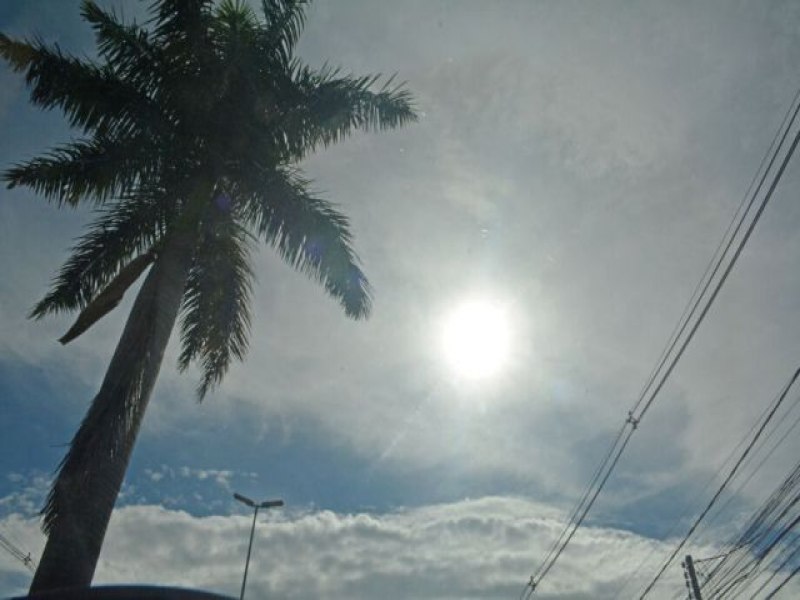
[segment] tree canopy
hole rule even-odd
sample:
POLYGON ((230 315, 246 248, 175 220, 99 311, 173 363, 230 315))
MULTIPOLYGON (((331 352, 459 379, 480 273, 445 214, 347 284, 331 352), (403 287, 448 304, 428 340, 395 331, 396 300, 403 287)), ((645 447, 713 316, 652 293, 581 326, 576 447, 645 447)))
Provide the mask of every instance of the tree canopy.
POLYGON ((150 6, 150 18, 143 24, 124 21, 91 0, 82 1, 82 15, 95 31, 98 58, 79 58, 40 40, 14 40, 0 33, 0 55, 26 79, 32 103, 44 109, 60 109, 82 136, 3 172, 8 187, 26 186, 60 207, 88 204, 96 208, 96 216, 30 316, 38 319, 54 313, 79 311, 78 319, 60 341, 67 344, 116 307, 126 291, 147 271, 104 379, 60 467, 43 512, 48 542, 31 588, 35 591, 90 584, 109 520, 172 329, 180 316, 181 370, 196 361, 203 372, 198 391, 200 399, 222 380, 233 359, 243 359, 248 346, 253 272, 249 261, 256 240, 272 246, 283 260, 321 284, 351 318, 367 317, 371 304, 370 287, 355 252, 348 220, 334 205, 314 194, 298 163, 312 151, 338 141, 356 131, 394 128, 416 119, 411 98, 402 85, 374 76, 353 76, 330 67, 311 68, 293 54, 305 21, 305 0, 262 0, 261 17, 243 0, 155 0, 150 6))
POLYGON ((122 21, 90 0, 82 3, 82 15, 95 31, 99 57, 94 61, 78 58, 40 40, 15 41, 0 33, 0 52, 15 71, 24 72, 33 103, 45 109, 60 108, 83 136, 4 172, 8 187, 26 186, 60 206, 90 202, 99 206, 99 213, 54 280, 51 290, 31 311, 34 318, 65 311, 83 311, 77 323, 61 341, 67 343, 116 306, 125 291, 158 255, 159 246, 186 207, 196 177, 201 174, 214 186, 214 202, 205 207, 183 306, 181 369, 197 359, 204 370, 200 396, 223 377, 232 358, 242 359, 247 347, 252 272, 248 260, 252 239, 263 239, 288 263, 321 283, 352 318, 366 317, 370 310, 370 288, 353 248, 348 221, 331 203, 314 195, 298 164, 310 151, 336 142, 355 131, 393 128, 416 119, 409 93, 391 78, 379 85, 379 76, 352 76, 327 66, 315 70, 293 55, 304 22, 306 1, 263 0, 261 17, 243 0, 159 0, 151 5, 151 19, 142 25, 122 21))

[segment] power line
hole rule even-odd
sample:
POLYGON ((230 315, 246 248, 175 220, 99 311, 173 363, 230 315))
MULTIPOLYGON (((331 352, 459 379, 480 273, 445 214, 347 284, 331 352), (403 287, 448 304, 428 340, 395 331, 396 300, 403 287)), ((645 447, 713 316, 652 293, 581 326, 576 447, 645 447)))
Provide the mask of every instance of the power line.
MULTIPOLYGON (((751 471, 749 475, 732 491, 730 496, 706 522, 706 526, 708 527, 724 514, 726 510, 737 496, 741 493, 759 472, 767 461, 785 441, 788 437, 800 424, 800 415, 798 415, 788 428, 772 446, 751 471)), ((760 441, 752 455, 745 463, 746 467, 757 454, 777 432, 780 425, 784 420, 796 407, 800 406, 800 395, 798 395, 792 405, 782 417, 779 421, 779 425, 775 427, 771 432, 760 441)))
POLYGON ((743 201, 704 274, 656 365, 611 447, 554 545, 527 585, 529 598, 557 561, 583 522, 616 466, 638 424, 652 405, 684 353, 717 297, 751 235, 784 172, 800 138, 800 130, 795 136, 793 142, 755 213, 707 299, 703 300, 712 283, 725 262, 736 238, 740 231, 777 159, 800 110, 799 89, 778 131, 753 180, 760 180, 753 192, 753 181, 744 199, 750 198, 742 212, 743 201), (690 328, 690 322, 699 309, 699 314, 690 328), (759 179, 758 174, 767 162, 759 179))
POLYGON ((754 436, 741 455, 706 507, 696 519, 690 528, 641 595, 640 600, 646 597, 650 592, 688 540, 717 501, 751 451, 773 417, 794 384, 800 376, 800 369, 799 367, 788 381, 773 408, 762 422, 754 436))
MULTIPOLYGON (((764 182, 766 175, 774 164, 781 145, 785 142, 786 137, 797 115, 796 104, 800 109, 800 89, 798 89, 784 117, 756 171, 732 219, 694 291, 657 362, 635 405, 634 410, 640 405, 647 391, 652 385, 670 353, 674 350, 676 344, 699 305, 699 299, 704 295, 722 263, 722 258, 728 251, 744 220, 764 182), (753 189, 771 154, 772 157, 753 194, 753 189), (741 213, 746 204, 746 210, 741 213)), ((715 474, 708 479, 701 493, 701 497, 735 455, 739 448, 758 424, 757 420, 748 433, 731 452, 715 474)), ((622 591, 629 585, 655 552, 657 548, 652 548, 629 575, 617 592, 615 597, 620 599, 622 591)), ((682 514, 676 518, 665 537, 670 538, 690 511, 688 503, 682 514)), ((770 409, 766 407, 764 414, 770 409)))
MULTIPOLYGON (((695 323, 692 327, 673 360, 648 400, 640 412, 639 420, 643 417, 653 403, 677 364, 691 340, 713 304, 756 226, 781 178, 800 140, 800 130, 798 130, 788 151, 765 196, 728 264, 695 323)), ((781 146, 785 140, 800 110, 800 104, 797 104, 790 122, 758 186, 753 196, 754 200, 766 178, 766 176, 778 155, 781 146)), ((733 236, 727 245, 726 250, 731 247, 733 236)), ((752 200, 750 206, 754 205, 752 200)))
POLYGON ((582 524, 617 464, 629 442, 636 427, 634 427, 628 430, 621 443, 615 453, 613 458, 594 492, 578 518, 552 558, 541 572, 538 578, 538 583, 548 574, 575 534, 582 524))
POLYGON ((765 600, 768 600, 772 598, 792 579, 800 572, 800 565, 796 566, 788 576, 767 596, 765 600))
MULTIPOLYGON (((719 507, 710 517, 705 519, 702 524, 707 528, 720 517, 735 498, 746 487, 767 461, 782 444, 800 423, 799 415, 788 428, 772 446, 751 471, 749 475, 731 492, 728 500, 719 507)), ((778 431, 787 418, 800 404, 800 395, 798 395, 788 409, 777 420, 777 425, 760 437, 749 456, 745 459, 740 470, 734 477, 731 482, 748 467, 767 443, 778 431)), ((719 475, 736 454, 741 446, 744 445, 762 421, 772 411, 775 404, 780 398, 780 392, 760 415, 714 475, 709 483, 719 475)), ((738 550, 741 546, 734 546, 730 551, 707 558, 694 560, 695 564, 700 572, 699 564, 724 559, 738 550)), ((704 585, 710 580, 711 576, 703 572, 702 577, 704 585)), ((669 538, 674 531, 674 526, 666 537, 669 538)), ((629 577, 622 589, 626 586, 633 576, 629 577)), ((640 571, 644 561, 637 568, 636 572, 640 571)), ((705 494, 706 486, 700 496, 705 494)))
MULTIPOLYGON (((596 470, 592 478, 583 495, 571 513, 568 523, 573 524, 579 520, 581 515, 586 508, 596 484, 606 470, 608 464, 615 452, 627 428, 627 421, 619 430, 615 439, 604 458, 596 470)), ((536 571, 531 577, 532 581, 540 578, 549 570, 548 565, 552 559, 555 560, 563 549, 560 549, 564 540, 568 535, 569 527, 565 527, 536 571)))
MULTIPOLYGON (((698 563, 715 563, 710 574, 704 576, 702 586, 707 598, 715 597, 738 598, 754 583, 760 580, 762 584, 750 597, 755 597, 782 571, 793 564, 800 555, 800 536, 792 533, 800 519, 800 514, 795 508, 800 499, 800 463, 796 464, 784 480, 762 505, 736 539, 732 541, 722 553, 706 559, 698 559, 698 563), (762 580, 762 575, 771 570, 770 576, 762 580)), ((765 462, 793 431, 798 422, 796 419, 753 469, 748 477, 737 489, 736 494, 759 472, 765 462)), ((754 446, 750 457, 741 463, 743 468, 750 463, 751 459, 780 428, 778 424, 754 446)), ((776 403, 780 396, 767 407, 775 415, 772 420, 782 422, 796 407, 800 398, 796 398, 790 409, 779 416, 776 403)), ((717 512, 717 518, 721 513, 724 507, 717 512)), ((761 416, 755 425, 763 421, 761 416)))
MULTIPOLYGON (((800 556, 800 544, 795 544, 794 549, 790 546, 778 556, 785 556, 785 558, 773 569, 771 574, 755 591, 752 595, 752 597, 756 597, 774 578, 777 574, 785 568, 794 560, 800 556)), ((762 568, 759 574, 764 572, 765 568, 762 568)), ((782 587, 780 584, 776 589, 776 591, 782 587)), ((778 561, 773 561, 774 563, 778 561)))
MULTIPOLYGON (((721 505, 711 517, 704 520, 702 524, 707 528, 720 517, 731 503, 761 469, 767 461, 800 424, 800 416, 798 416, 755 466, 744 480, 731 492, 727 501, 721 505)), ((767 433, 759 438, 752 451, 742 464, 742 469, 733 476, 732 481, 747 467, 771 438, 777 433, 787 417, 800 405, 800 395, 797 395, 792 405, 778 418, 778 424, 767 433)), ((774 400, 764 410, 759 418, 751 427, 709 482, 719 475, 738 450, 753 433, 765 417, 772 411, 776 401, 780 399, 782 394, 778 394, 774 400)), ((703 559, 694 559, 695 565, 727 558, 742 547, 735 546, 727 552, 703 559)), ((704 572, 702 577, 704 586, 712 577, 704 572)), ((631 579, 631 575, 617 594, 618 599, 622 589, 627 586, 631 579)), ((646 559, 643 559, 636 571, 640 571, 646 559)), ((674 526, 665 538, 669 538, 674 531, 674 526)), ((647 558, 656 550, 651 550, 647 558)), ((741 585, 744 581, 739 581, 736 585, 741 585)), ((783 569, 783 565, 777 569, 783 569)), ((698 566, 698 574, 701 570, 698 566)))
MULTIPOLYGON (((702 490, 698 495, 703 498, 714 482, 734 459, 741 448, 755 431, 760 423, 768 414, 779 395, 778 393, 773 401, 764 408, 762 412, 746 433, 729 453, 721 465, 707 480, 702 490)), ((708 519, 703 522, 707 527, 722 514, 739 492, 748 484, 759 469, 800 422, 800 416, 783 435, 745 480, 731 495, 725 503, 708 519)), ((640 561, 635 570, 631 572, 616 593, 615 598, 621 598, 623 592, 647 563, 656 551, 656 547, 652 547, 650 551, 640 561)), ((689 514, 690 506, 686 504, 685 509, 674 521, 668 532, 664 535, 664 539, 670 539, 689 514)), ((759 441, 754 453, 745 461, 744 466, 748 465, 750 461, 778 429, 775 428, 759 441)), ((795 401, 782 417, 781 422, 800 404, 800 394, 795 401)), ((695 565, 725 557, 725 554, 702 559, 694 559, 695 565)))
POLYGON ((774 577, 777 573, 790 565, 797 559, 800 548, 800 535, 793 533, 800 521, 800 463, 799 461, 782 482, 751 518, 744 531, 729 545, 735 549, 748 550, 737 553, 736 559, 730 560, 730 552, 714 569, 706 582, 706 586, 710 591, 709 597, 724 597, 735 591, 739 595, 759 576, 769 569, 772 573, 759 589, 763 589, 774 577))
POLYGON ((32 558, 30 553, 26 553, 13 544, 10 540, 0 533, 0 546, 15 558, 23 563, 30 571, 35 571, 36 566, 35 562, 32 558))

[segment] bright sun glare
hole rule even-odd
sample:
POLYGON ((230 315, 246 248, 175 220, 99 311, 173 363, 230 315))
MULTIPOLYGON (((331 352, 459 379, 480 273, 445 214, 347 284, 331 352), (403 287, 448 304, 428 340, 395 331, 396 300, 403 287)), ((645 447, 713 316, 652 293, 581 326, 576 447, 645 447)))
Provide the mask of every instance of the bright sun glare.
POLYGON ((445 358, 459 376, 473 379, 482 378, 495 374, 507 361, 509 350, 510 333, 506 312, 499 306, 489 302, 476 300, 463 303, 445 319, 442 339, 445 358))

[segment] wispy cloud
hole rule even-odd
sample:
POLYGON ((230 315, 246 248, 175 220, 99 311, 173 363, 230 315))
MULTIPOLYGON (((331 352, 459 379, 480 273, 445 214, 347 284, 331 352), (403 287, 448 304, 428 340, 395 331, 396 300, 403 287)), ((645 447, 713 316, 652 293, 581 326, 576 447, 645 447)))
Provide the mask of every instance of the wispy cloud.
POLYGON ((234 478, 253 479, 259 476, 253 472, 245 472, 226 469, 212 469, 194 468, 187 466, 182 466, 174 468, 165 464, 163 464, 156 468, 144 468, 143 472, 146 478, 153 483, 158 483, 165 479, 172 480, 179 478, 204 482, 212 482, 227 491, 231 491, 231 480, 234 478))
POLYGON ((194 478, 200 481, 212 480, 218 485, 226 490, 231 490, 230 480, 234 473, 232 470, 208 469, 194 469, 187 467, 181 467, 179 471, 180 475, 185 478, 194 478))

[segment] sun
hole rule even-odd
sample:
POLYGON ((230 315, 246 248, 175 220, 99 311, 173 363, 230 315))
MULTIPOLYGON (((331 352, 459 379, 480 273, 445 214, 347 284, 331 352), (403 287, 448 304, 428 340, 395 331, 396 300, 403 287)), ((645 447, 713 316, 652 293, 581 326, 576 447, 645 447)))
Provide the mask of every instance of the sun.
POLYGON ((455 308, 445 319, 442 334, 442 345, 445 358, 453 370, 461 377, 472 379, 480 379, 496 374, 508 360, 510 341, 510 328, 506 311, 501 305, 485 300, 471 300, 463 303, 455 308))

